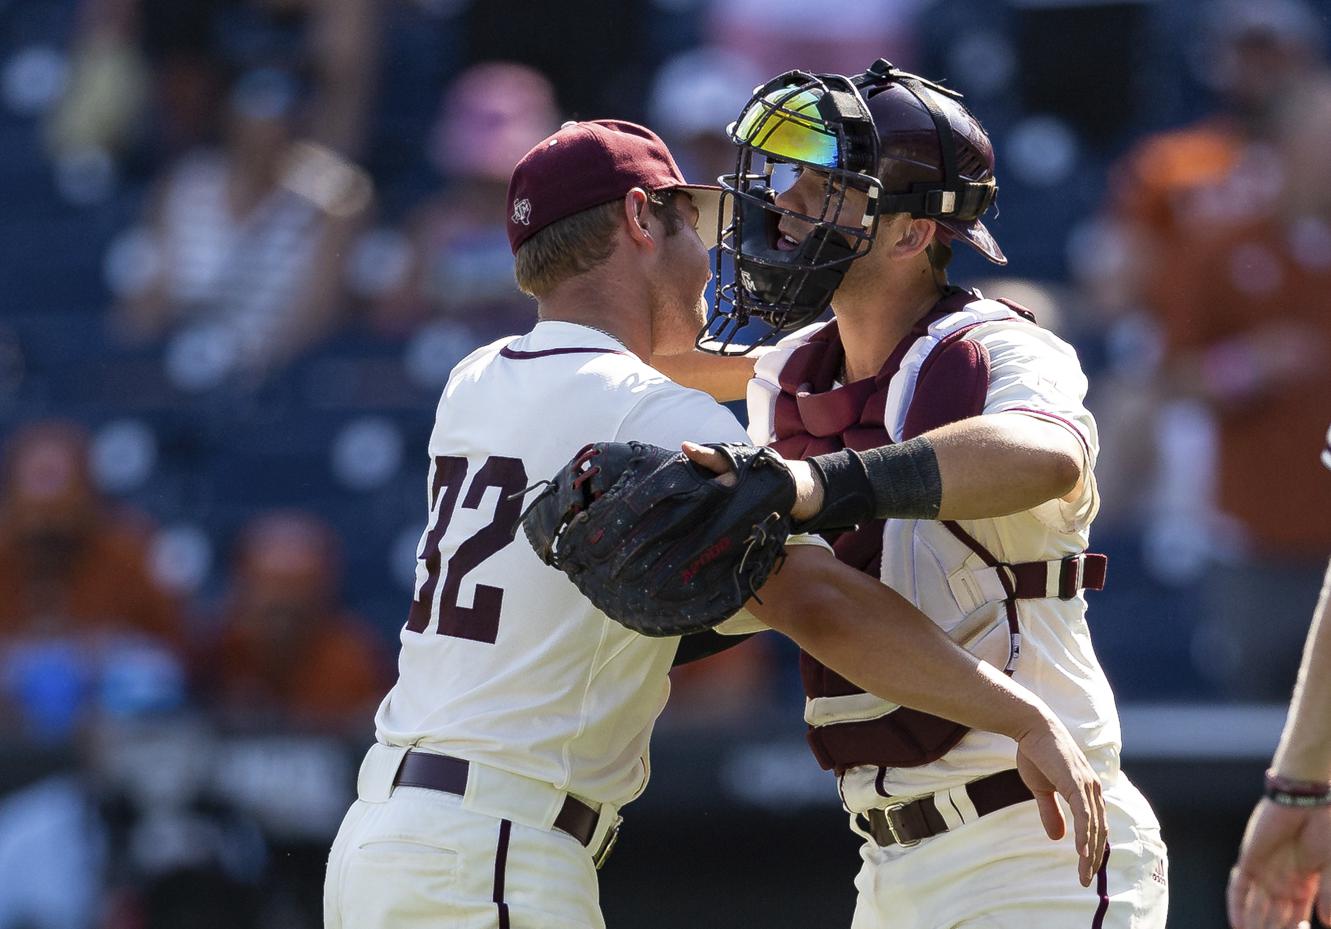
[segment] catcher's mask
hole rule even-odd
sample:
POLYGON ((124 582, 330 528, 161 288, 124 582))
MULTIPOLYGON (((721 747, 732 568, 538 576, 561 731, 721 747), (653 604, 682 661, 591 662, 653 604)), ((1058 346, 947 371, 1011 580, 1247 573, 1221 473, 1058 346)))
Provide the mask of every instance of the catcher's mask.
POLYGON ((947 238, 956 235, 971 239, 972 226, 988 234, 977 220, 996 199, 992 154, 982 128, 958 101, 961 95, 879 59, 866 71, 851 77, 790 70, 757 89, 727 132, 738 147, 735 173, 721 176, 722 196, 736 199, 730 223, 723 228, 716 260, 718 285, 709 317, 696 342, 700 349, 717 354, 743 354, 817 319, 827 308, 851 263, 870 251, 882 214, 902 213, 939 220, 947 238), (821 207, 816 216, 777 206, 771 178, 781 163, 815 172, 824 181, 821 207), (787 215, 812 228, 795 250, 778 249, 778 223, 787 215), (754 318, 771 327, 763 337, 738 346, 735 337, 754 318), (898 106, 883 109, 873 97, 904 97, 913 112, 902 122, 898 106), (850 190, 863 194, 863 211, 847 207, 850 190), (732 256, 734 280, 722 279, 723 255, 732 256), (921 156, 921 129, 931 150, 921 156))

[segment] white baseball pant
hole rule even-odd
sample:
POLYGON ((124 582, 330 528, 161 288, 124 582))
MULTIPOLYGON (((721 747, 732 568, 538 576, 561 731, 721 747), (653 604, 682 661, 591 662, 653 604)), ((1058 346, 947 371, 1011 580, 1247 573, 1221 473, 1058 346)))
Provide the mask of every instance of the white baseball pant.
POLYGON ((399 758, 376 745, 361 768, 357 798, 344 819, 330 852, 324 890, 324 929, 530 929, 605 929, 599 906, 597 878, 591 855, 575 838, 559 830, 532 825, 522 808, 530 809, 533 796, 555 788, 529 782, 528 797, 514 796, 524 790, 510 775, 504 792, 480 799, 487 812, 471 809, 474 791, 469 787, 469 799, 433 789, 392 786, 399 758), (507 804, 527 823, 490 812, 507 804))
POLYGON ((1105 789, 1110 848, 1105 864, 1087 889, 1077 879, 1077 855, 1070 835, 1057 843, 1045 837, 1034 802, 1025 802, 997 811, 910 848, 881 848, 869 841, 861 849, 863 864, 855 882, 859 894, 851 929, 1165 929, 1168 898, 1167 859, 1158 824, 1146 800, 1121 773, 1105 789))

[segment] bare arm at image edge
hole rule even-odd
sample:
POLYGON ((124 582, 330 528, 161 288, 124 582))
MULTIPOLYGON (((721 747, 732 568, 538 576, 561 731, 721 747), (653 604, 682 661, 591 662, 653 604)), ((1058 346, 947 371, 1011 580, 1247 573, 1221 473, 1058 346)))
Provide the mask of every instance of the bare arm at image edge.
MULTIPOLYGON (((1227 899, 1229 919, 1234 929, 1264 929, 1269 926, 1304 926, 1315 902, 1322 923, 1331 923, 1331 805, 1288 806, 1263 797, 1250 816, 1235 865, 1230 874, 1227 899)), ((1331 617, 1331 565, 1328 571, 1307 638, 1291 708, 1272 764, 1272 773, 1289 781, 1331 786, 1331 617)))
POLYGON ((1272 766, 1275 773, 1294 780, 1307 781, 1331 781, 1331 618, 1331 564, 1329 566, 1307 640, 1291 707, 1272 766))

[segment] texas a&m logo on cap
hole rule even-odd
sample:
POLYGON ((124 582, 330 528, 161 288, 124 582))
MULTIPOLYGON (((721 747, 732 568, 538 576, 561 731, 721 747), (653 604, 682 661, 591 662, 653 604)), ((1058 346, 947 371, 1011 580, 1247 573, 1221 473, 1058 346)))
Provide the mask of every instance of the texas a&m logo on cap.
POLYGON ((531 203, 529 199, 525 198, 519 198, 513 203, 512 222, 519 223, 525 226, 530 225, 531 203))

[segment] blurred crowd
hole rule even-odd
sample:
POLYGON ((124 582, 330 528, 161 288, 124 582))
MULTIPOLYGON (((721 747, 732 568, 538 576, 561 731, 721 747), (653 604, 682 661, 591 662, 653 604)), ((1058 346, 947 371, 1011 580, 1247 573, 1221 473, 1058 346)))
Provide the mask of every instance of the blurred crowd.
POLYGON ((1288 692, 1331 542, 1331 484, 1312 449, 1327 427, 1331 380, 1331 184, 1323 158, 1331 136, 1331 76, 1326 67, 1327 12, 1289 2, 1219 6, 1206 67, 1217 105, 1199 120, 1142 138, 1113 166, 1102 216, 1083 244, 1076 281, 1118 352, 1098 386, 1107 467, 1100 468, 1107 505, 1143 531, 1147 564, 1163 577, 1195 581, 1197 611, 1191 656, 1203 679, 1225 697, 1278 701, 1288 692))
MULTIPOLYGON (((1111 553, 1110 588, 1090 606, 1099 649, 1122 699, 1285 699, 1331 542, 1331 482, 1316 460, 1331 416, 1331 87, 1326 0, 1072 4, 867 0, 828 16, 797 0, 656 0, 499 4, 448 0, 0 0, 0 437, 0 737, 10 744, 0 786, 30 785, 0 800, 0 928, 177 926, 186 901, 211 900, 216 925, 317 925, 308 903, 272 891, 284 862, 313 882, 349 776, 333 745, 362 745, 393 674, 395 639, 411 594, 434 402, 451 365, 474 346, 530 327, 534 308, 513 283, 502 196, 513 163, 565 119, 613 116, 646 121, 669 141, 687 176, 707 181, 733 168, 724 129, 759 81, 791 66, 854 73, 880 55, 961 88, 996 140, 1002 213, 992 225, 1019 276, 977 283, 1028 305, 1081 350, 1101 431, 1099 549, 1111 553), (267 785, 300 777, 297 808, 274 808, 267 785), (79 873, 85 886, 51 885, 50 871, 79 873)), ((799 713, 793 660, 782 644, 758 640, 678 674, 666 726, 724 725, 758 714, 799 713)))

